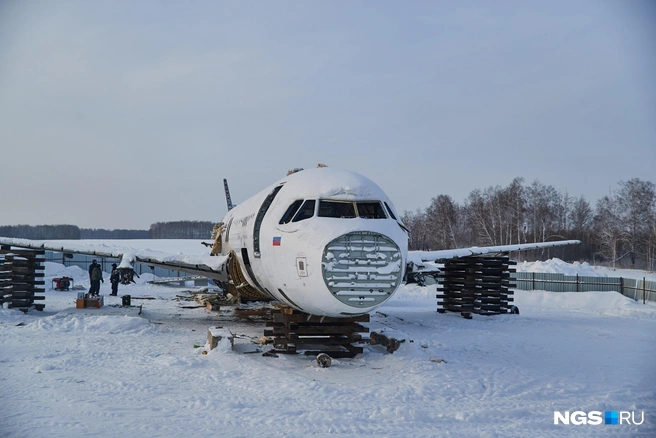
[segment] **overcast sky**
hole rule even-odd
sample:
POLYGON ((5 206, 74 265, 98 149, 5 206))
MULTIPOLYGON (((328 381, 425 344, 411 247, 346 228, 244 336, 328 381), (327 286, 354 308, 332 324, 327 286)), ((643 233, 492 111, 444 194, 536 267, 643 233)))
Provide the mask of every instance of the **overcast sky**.
POLYGON ((656 182, 656 3, 652 1, 393 1, 196 2, 160 1, 34 1, 2 0, 0 10, 0 225, 65 223, 94 228, 148 228, 152 222, 172 220, 220 220, 226 211, 221 179, 227 178, 236 204, 285 175, 293 167, 313 167, 318 163, 354 170, 376 181, 402 211, 428 207, 432 197, 446 193, 461 203, 473 189, 509 184, 515 176, 534 179, 594 202, 623 180, 639 178, 656 182))

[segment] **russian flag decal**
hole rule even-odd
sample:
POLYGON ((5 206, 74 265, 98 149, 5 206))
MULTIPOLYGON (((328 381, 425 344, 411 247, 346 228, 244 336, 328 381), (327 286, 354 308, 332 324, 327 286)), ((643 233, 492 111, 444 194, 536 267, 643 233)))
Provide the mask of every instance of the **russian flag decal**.
POLYGON ((277 236, 273 237, 273 246, 280 246, 281 244, 281 236, 277 236))

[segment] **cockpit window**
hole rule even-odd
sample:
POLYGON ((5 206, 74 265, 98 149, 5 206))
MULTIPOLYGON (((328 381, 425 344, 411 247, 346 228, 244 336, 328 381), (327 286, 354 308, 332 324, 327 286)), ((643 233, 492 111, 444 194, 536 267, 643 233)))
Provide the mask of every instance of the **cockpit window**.
POLYGON ((392 219, 397 220, 397 219, 391 209, 387 203, 386 201, 385 204, 385 205, 389 214, 392 219))
POLYGON ((359 217, 367 219, 386 219, 386 215, 380 202, 356 202, 359 217))
POLYGON ((320 200, 319 206, 319 210, 318 217, 345 218, 352 218, 356 217, 354 206, 353 202, 338 202, 332 201, 320 200))
POLYGON ((298 222, 310 218, 314 216, 315 205, 316 201, 314 200, 306 200, 302 205, 298 212, 293 218, 292 222, 298 222))
POLYGON ((301 205, 303 204, 303 200, 295 200, 289 207, 285 213, 280 220, 279 224, 286 224, 290 222, 298 210, 301 205))

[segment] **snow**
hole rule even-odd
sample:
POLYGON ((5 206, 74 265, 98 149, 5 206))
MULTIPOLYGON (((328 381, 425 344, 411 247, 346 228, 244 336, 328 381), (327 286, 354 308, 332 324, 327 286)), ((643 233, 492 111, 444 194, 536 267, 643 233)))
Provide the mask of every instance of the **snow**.
POLYGON ((577 240, 564 240, 560 241, 531 243, 508 245, 477 247, 473 247, 454 249, 430 251, 411 251, 408 255, 408 261, 420 266, 424 264, 423 262, 430 262, 439 261, 442 259, 446 259, 476 255, 490 254, 514 251, 523 251, 531 249, 546 248, 557 246, 572 245, 580 244, 581 242, 577 240))
POLYGON ((213 257, 209 255, 210 250, 201 244, 202 240, 189 240, 181 239, 159 240, 138 239, 134 240, 113 240, 108 243, 98 240, 51 240, 45 241, 21 239, 3 238, 4 244, 58 251, 65 249, 69 252, 95 253, 98 257, 108 257, 121 258, 119 268, 127 268, 133 265, 136 258, 156 262, 181 262, 192 266, 199 265, 204 265, 214 270, 221 270, 227 260, 227 256, 219 256, 213 257))
POLYGON ((580 263, 579 262, 569 263, 563 261, 557 258, 553 258, 546 261, 541 261, 529 262, 525 261, 517 264, 516 269, 517 272, 555 273, 567 275, 592 276, 590 277, 606 276, 597 271, 590 265, 586 262, 580 263))
MULTIPOLYGON (((656 304, 641 304, 614 292, 554 293, 539 291, 516 291, 515 296, 520 315, 477 316, 468 321, 455 314, 436 313, 435 287, 404 286, 372 316, 371 329, 403 336, 407 340, 392 355, 379 346, 365 346, 365 352, 353 359, 334 359, 331 368, 320 368, 311 356, 281 355, 276 358, 244 353, 255 351, 265 324, 243 321, 202 308, 186 309, 175 298, 186 289, 142 283, 119 287, 119 295, 131 294, 133 308, 118 307, 122 298, 106 296, 102 309, 74 309, 76 291, 58 292, 49 289, 51 277, 66 275, 87 288, 89 284, 85 270, 46 263, 46 310, 25 314, 12 309, 0 309, 0 437, 89 437, 141 436, 146 437, 213 436, 235 437, 270 436, 304 437, 309 436, 461 437, 554 436, 656 436, 656 304), (645 425, 553 425, 555 411, 623 410, 645 412, 645 425), (208 329, 219 327, 236 335, 234 351, 225 344, 205 354, 208 329)), ((566 269, 588 275, 589 265, 569 265, 553 260, 544 265, 526 265, 526 269, 566 269)), ((613 271, 613 275, 631 276, 631 271, 613 271)), ((101 293, 108 294, 108 281, 101 286, 101 293)))
POLYGON ((596 277, 620 277, 638 279, 644 278, 648 281, 656 281, 656 273, 642 270, 616 269, 599 266, 592 266, 586 262, 581 263, 575 262, 570 264, 557 258, 553 258, 546 261, 526 262, 517 263, 516 272, 560 273, 566 275, 574 275, 596 277))
POLYGON ((76 283, 87 280, 88 283, 88 272, 81 268, 77 266, 65 266, 61 264, 57 263, 49 262, 45 262, 44 265, 45 269, 44 272, 45 277, 51 280, 52 278, 63 277, 65 276, 73 279, 76 283))
MULTIPOLYGON (((276 186, 285 181, 292 182, 296 184, 294 188, 298 192, 297 197, 300 199, 317 199, 326 198, 348 200, 367 198, 374 200, 381 200, 390 203, 387 195, 371 180, 359 174, 350 171, 328 167, 307 169, 287 176, 274 184, 272 187, 276 186)), ((271 191, 268 187, 267 191, 271 191)))

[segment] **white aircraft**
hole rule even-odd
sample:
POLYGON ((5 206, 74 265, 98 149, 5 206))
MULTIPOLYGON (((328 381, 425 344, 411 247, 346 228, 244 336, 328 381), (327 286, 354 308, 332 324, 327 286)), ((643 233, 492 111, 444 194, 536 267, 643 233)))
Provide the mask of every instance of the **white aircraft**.
MULTIPOLYGON (((229 211, 215 230, 212 251, 205 256, 183 256, 102 245, 67 243, 63 245, 55 241, 36 241, 21 239, 0 238, 1 245, 122 258, 120 267, 132 267, 135 262, 175 269, 212 278, 249 297, 275 299, 290 307, 309 314, 333 317, 349 317, 371 312, 391 297, 403 281, 408 260, 408 233, 388 196, 371 180, 354 172, 326 167, 293 172, 235 207, 228 201, 229 211)), ((571 240, 531 244, 468 248, 456 250, 411 253, 410 259, 415 263, 482 254, 507 252, 580 243, 571 240)))

